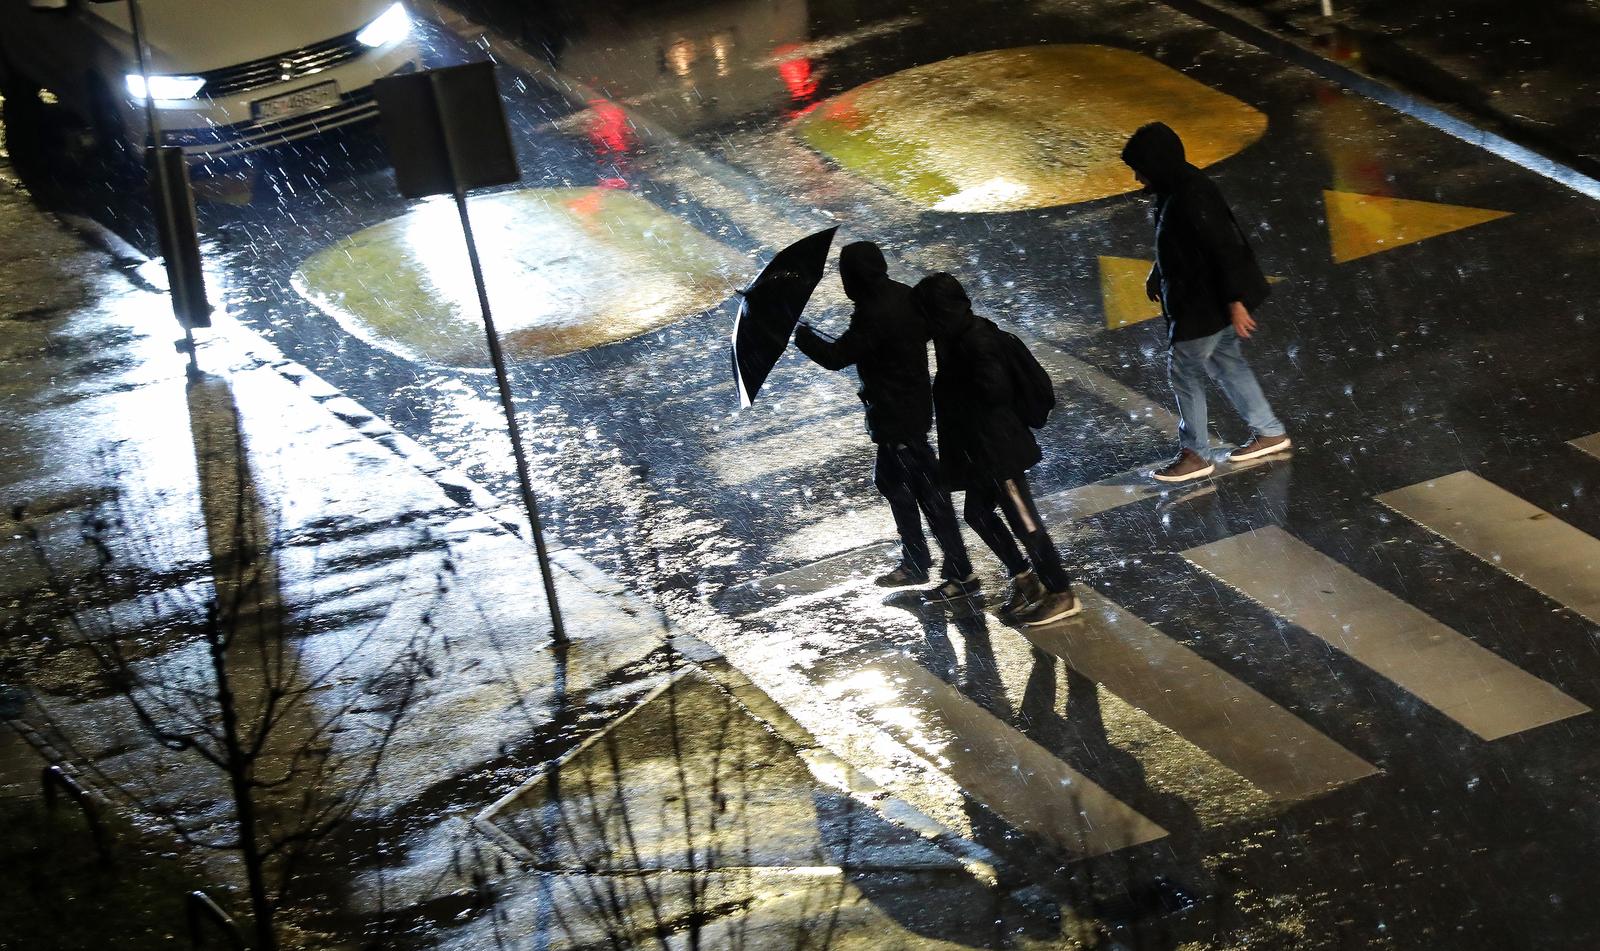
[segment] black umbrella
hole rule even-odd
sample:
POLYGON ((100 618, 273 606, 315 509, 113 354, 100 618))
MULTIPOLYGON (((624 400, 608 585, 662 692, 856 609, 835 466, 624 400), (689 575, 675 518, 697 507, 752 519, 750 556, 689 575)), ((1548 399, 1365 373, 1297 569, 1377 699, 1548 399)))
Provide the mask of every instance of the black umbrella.
POLYGON ((742 407, 749 407, 767 377, 786 348, 803 310, 822 276, 833 237, 837 230, 835 226, 805 237, 777 253, 741 296, 732 339, 732 365, 742 407))

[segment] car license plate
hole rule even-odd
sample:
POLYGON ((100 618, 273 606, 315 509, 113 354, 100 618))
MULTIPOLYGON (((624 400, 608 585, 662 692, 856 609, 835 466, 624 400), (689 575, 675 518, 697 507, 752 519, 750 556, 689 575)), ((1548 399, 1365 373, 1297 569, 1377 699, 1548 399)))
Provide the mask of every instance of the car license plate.
POLYGON ((330 81, 279 96, 254 102, 254 116, 259 121, 273 121, 337 105, 340 99, 337 83, 330 81))

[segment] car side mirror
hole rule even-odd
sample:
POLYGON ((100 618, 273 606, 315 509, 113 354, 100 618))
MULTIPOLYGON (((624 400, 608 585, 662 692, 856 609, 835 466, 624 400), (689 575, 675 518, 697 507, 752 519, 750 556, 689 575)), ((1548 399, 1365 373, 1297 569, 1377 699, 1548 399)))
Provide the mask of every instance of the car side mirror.
POLYGON ((45 12, 63 12, 69 9, 71 5, 71 0, 28 0, 28 6, 31 10, 45 12))

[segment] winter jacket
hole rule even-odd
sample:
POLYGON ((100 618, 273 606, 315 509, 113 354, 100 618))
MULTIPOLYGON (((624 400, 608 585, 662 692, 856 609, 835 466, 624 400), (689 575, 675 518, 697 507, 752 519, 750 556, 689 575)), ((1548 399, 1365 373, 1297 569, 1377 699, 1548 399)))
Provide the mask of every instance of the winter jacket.
POLYGON ((1220 190, 1205 173, 1186 161, 1183 144, 1175 132, 1162 123, 1152 123, 1136 131, 1122 152, 1122 159, 1149 182, 1147 191, 1154 196, 1156 262, 1149 289, 1158 292, 1169 329, 1169 340, 1175 342, 1209 336, 1231 325, 1229 304, 1239 300, 1252 310, 1266 298, 1267 286, 1254 256, 1220 190))
POLYGON ((846 294, 855 304, 849 328, 835 340, 802 323, 795 332, 795 344, 804 354, 826 369, 839 370, 855 365, 860 383, 859 395, 866 407, 866 427, 873 442, 890 445, 925 440, 932 424, 932 401, 927 349, 928 334, 923 321, 911 303, 911 288, 888 278, 885 260, 878 246, 870 242, 856 242, 841 249, 840 272, 846 294))
POLYGON ((912 296, 932 332, 939 366, 932 390, 936 413, 941 478, 948 490, 967 490, 1018 476, 1041 460, 1042 454, 1031 429, 1023 422, 1016 405, 1017 397, 1003 334, 993 322, 975 315, 960 283, 949 274, 935 274, 919 282, 912 296))

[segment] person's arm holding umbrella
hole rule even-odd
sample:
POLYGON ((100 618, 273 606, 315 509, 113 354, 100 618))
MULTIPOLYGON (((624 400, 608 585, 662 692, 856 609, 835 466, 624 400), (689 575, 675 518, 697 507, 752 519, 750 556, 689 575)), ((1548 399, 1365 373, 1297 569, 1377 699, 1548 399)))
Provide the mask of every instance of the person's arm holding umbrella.
POLYGON ((808 323, 803 322, 798 325, 794 338, 795 346, 809 358, 828 370, 837 371, 853 365, 870 350, 870 340, 853 319, 851 325, 840 337, 834 338, 819 332, 808 323))

